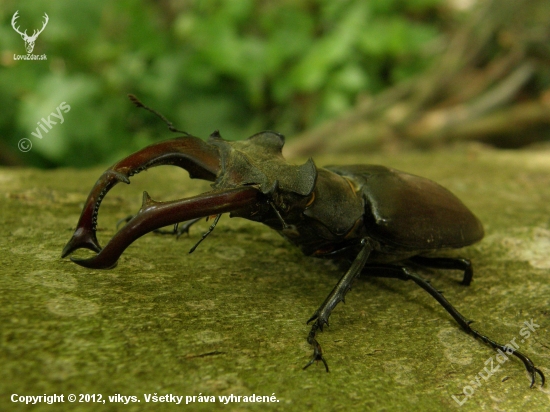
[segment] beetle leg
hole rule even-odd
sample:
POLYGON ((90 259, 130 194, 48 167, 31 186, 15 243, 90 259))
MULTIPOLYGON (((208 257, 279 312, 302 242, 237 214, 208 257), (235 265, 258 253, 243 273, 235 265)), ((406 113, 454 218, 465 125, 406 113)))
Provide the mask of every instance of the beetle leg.
POLYGON ((306 323, 314 322, 307 339, 308 343, 313 346, 314 352, 311 360, 302 368, 305 369, 315 361, 321 360, 324 364, 327 372, 329 371, 328 366, 322 355, 321 347, 315 337, 318 330, 322 331, 324 325, 329 326, 328 319, 332 311, 340 301, 344 302, 346 293, 351 289, 351 285, 354 279, 360 274, 364 267, 373 248, 370 242, 366 239, 361 240, 362 247, 357 256, 346 273, 342 277, 325 300, 306 323))
POLYGON ((245 209, 254 207, 257 203, 263 201, 261 192, 251 186, 211 191, 194 197, 166 202, 157 202, 151 199, 148 194, 144 192, 142 207, 136 216, 131 219, 126 226, 116 233, 106 246, 94 257, 87 259, 70 258, 74 262, 85 267, 97 269, 106 269, 114 267, 123 251, 134 241, 145 234, 162 227, 179 222, 207 216, 245 209))
POLYGON ((87 199, 75 231, 72 237, 62 251, 62 258, 80 248, 87 248, 98 253, 101 249, 96 237, 97 214, 102 200, 109 190, 119 182, 130 183, 129 177, 152 167, 162 165, 174 165, 186 169, 192 178, 197 178, 214 181, 220 169, 220 158, 217 148, 195 137, 181 137, 153 144, 129 156, 115 164, 102 174, 90 192, 87 199))
POLYGON ((173 230, 174 231, 156 231, 156 233, 165 234, 169 234, 171 233, 176 235, 176 238, 178 238, 185 233, 189 235, 189 231, 190 227, 202 219, 203 219, 203 217, 199 217, 199 218, 194 219, 184 222, 180 222, 175 224, 173 230))
POLYGON ((419 265, 432 268, 447 269, 455 269, 464 271, 464 276, 461 285, 469 286, 473 278, 473 271, 471 261, 467 259, 459 258, 430 257, 419 256, 415 256, 408 259, 411 261, 419 265))
POLYGON ((190 249, 189 253, 193 253, 199 245, 215 228, 221 217, 221 214, 219 214, 215 217, 214 221, 207 231, 208 232, 203 233, 203 234, 200 240, 190 249))
POLYGON ((308 343, 313 346, 314 353, 311 359, 302 369, 304 370, 316 361, 322 361, 324 365, 327 373, 329 369, 327 362, 322 355, 322 349, 320 345, 315 338, 319 326, 316 321, 312 326, 307 339, 308 343))
POLYGON ((462 328, 465 332, 470 334, 497 350, 510 354, 510 349, 512 349, 511 353, 522 361, 531 378, 531 388, 535 383, 537 373, 541 379, 541 387, 545 382, 545 377, 542 371, 536 367, 529 357, 518 351, 514 350, 508 345, 503 345, 494 341, 469 326, 473 321, 467 319, 436 289, 431 284, 414 273, 407 267, 388 265, 384 266, 377 266, 367 267, 364 273, 370 276, 378 277, 395 278, 406 281, 412 280, 426 291, 440 303, 462 328))

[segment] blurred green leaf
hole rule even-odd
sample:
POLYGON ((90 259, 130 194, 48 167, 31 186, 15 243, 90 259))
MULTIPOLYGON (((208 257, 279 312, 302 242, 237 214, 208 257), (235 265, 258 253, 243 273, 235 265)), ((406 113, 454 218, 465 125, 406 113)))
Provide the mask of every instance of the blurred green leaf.
POLYGON ((127 101, 126 94, 135 93, 148 105, 161 112, 180 128, 204 137, 217 128, 228 138, 241 138, 263 129, 276 129, 289 136, 352 107, 359 94, 375 93, 392 82, 416 73, 428 64, 424 47, 439 36, 437 13, 439 0, 348 0, 337 2, 326 0, 281 0, 274 2, 219 0, 191 0, 184 2, 147 2, 132 0, 109 2, 105 0, 55 1, 36 0, 31 2, 6 1, 0 13, 2 20, 0 27, 0 105, 0 137, 12 156, 38 166, 82 166, 112 161, 157 139, 171 137, 162 122, 147 112, 138 110, 127 101), (13 54, 25 54, 24 42, 11 27, 11 18, 17 9, 20 15, 19 23, 30 30, 40 27, 45 12, 51 20, 36 41, 35 53, 48 55, 45 61, 13 60, 13 54), (40 139, 32 135, 42 118, 55 111, 62 101, 72 106, 63 124, 57 124, 40 139), (20 138, 30 138, 34 145, 30 153, 20 153, 16 148, 20 138))

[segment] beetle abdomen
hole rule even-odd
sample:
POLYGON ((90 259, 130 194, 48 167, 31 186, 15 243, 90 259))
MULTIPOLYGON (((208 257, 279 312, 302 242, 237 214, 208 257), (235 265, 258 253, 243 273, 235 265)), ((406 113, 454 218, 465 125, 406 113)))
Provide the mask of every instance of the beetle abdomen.
POLYGON ((431 180, 382 166, 372 165, 355 165, 340 167, 327 167, 332 171, 354 180, 360 187, 365 200, 365 225, 368 236, 391 247, 403 250, 428 250, 446 248, 460 248, 479 241, 484 235, 482 224, 472 212, 453 194, 448 190, 431 180))

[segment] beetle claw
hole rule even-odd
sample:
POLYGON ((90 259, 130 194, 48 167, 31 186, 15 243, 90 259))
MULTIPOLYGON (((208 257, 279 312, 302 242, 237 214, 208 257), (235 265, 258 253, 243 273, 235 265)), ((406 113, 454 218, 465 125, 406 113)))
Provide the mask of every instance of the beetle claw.
POLYGON ((545 377, 541 370, 533 366, 533 370, 531 371, 530 372, 532 380, 530 387, 531 389, 535 385, 536 379, 536 374, 538 374, 540 376, 541 380, 541 386, 542 388, 545 384, 545 377))
POLYGON ((311 359, 302 369, 303 370, 307 369, 310 366, 315 362, 321 361, 324 365, 327 373, 329 372, 329 368, 327 363, 323 356, 322 357, 322 353, 317 353, 314 349, 314 353, 311 359))
POLYGON ((315 337, 316 335, 317 329, 322 329, 317 321, 312 327, 307 339, 308 343, 313 346, 313 354, 311 360, 301 369, 305 370, 315 362, 318 361, 322 361, 325 367, 327 373, 329 372, 329 368, 327 363, 322 354, 322 349, 320 345, 317 341, 315 337))

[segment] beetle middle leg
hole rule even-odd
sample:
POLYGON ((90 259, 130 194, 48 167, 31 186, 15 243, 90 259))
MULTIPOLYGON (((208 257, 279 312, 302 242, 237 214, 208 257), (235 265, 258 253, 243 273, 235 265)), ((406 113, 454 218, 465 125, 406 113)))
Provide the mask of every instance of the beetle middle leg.
POLYGON ((369 276, 377 277, 394 278, 405 281, 412 280, 426 291, 440 303, 462 328, 465 332, 470 334, 497 350, 510 354, 510 349, 512 349, 511 353, 522 361, 531 378, 531 388, 535 383, 537 373, 541 378, 541 387, 545 382, 545 377, 541 370, 534 365, 530 358, 518 351, 508 346, 498 343, 469 326, 473 321, 467 319, 435 288, 430 283, 411 271, 409 268, 403 266, 385 265, 378 265, 376 266, 368 266, 364 273, 369 276))
POLYGON ((327 372, 329 372, 328 364, 322 355, 322 350, 320 345, 316 339, 316 334, 318 330, 322 330, 324 325, 329 326, 328 319, 332 311, 340 301, 344 302, 346 293, 351 289, 351 285, 354 279, 360 274, 364 267, 373 248, 371 244, 366 238, 361 241, 362 248, 346 273, 342 277, 325 300, 306 323, 314 322, 307 338, 308 343, 313 346, 314 353, 311 359, 303 368, 304 370, 316 361, 322 361, 325 366, 327 372))
POLYGON ((462 270, 464 274, 461 284, 466 286, 470 285, 473 278, 473 271, 471 261, 467 259, 461 258, 430 257, 418 256, 413 257, 409 258, 410 261, 419 265, 431 268, 446 269, 453 269, 462 270))

